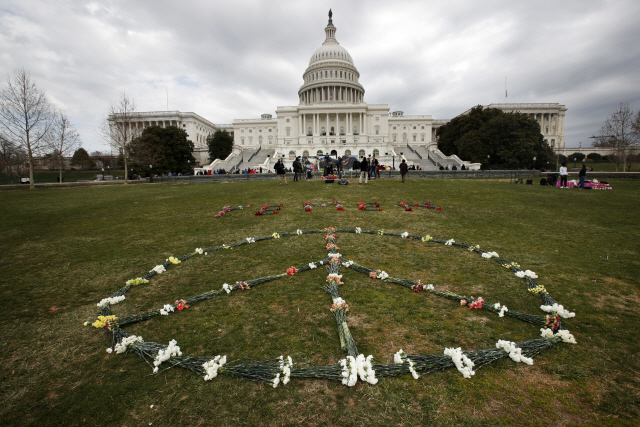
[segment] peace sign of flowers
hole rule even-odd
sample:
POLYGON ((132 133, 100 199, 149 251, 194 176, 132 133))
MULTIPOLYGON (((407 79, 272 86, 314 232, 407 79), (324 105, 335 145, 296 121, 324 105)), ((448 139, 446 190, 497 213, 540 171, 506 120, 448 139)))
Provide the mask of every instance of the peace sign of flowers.
POLYGON ((193 253, 176 258, 171 257, 141 277, 127 281, 125 286, 97 304, 101 309, 98 319, 90 324, 96 328, 104 328, 112 334, 112 346, 106 350, 119 354, 129 352, 137 353, 144 359, 153 359, 153 373, 158 373, 161 364, 170 360, 171 365, 188 369, 208 380, 224 375, 266 382, 277 388, 280 382, 287 384, 291 378, 323 378, 337 380, 348 386, 354 386, 359 379, 374 385, 381 378, 410 374, 416 379, 425 374, 455 366, 465 378, 471 378, 477 368, 507 357, 517 362, 533 364, 533 356, 560 342, 576 344, 575 338, 562 326, 561 318, 570 318, 575 316, 552 298, 544 286, 536 282, 538 276, 530 270, 522 270, 519 265, 501 258, 497 253, 485 251, 478 246, 424 236, 411 236, 408 232, 396 233, 383 230, 340 229, 329 227, 322 230, 313 230, 279 233, 203 249, 198 247, 193 253), (144 341, 142 337, 128 334, 123 328, 134 323, 188 309, 192 305, 239 290, 248 290, 255 286, 314 269, 323 265, 328 273, 323 289, 332 297, 332 304, 329 308, 335 319, 341 346, 348 355, 337 363, 327 366, 294 367, 291 357, 247 363, 228 363, 226 355, 211 357, 185 357, 174 339, 167 345, 144 341), (349 330, 347 316, 351 309, 338 293, 339 287, 344 284, 340 272, 342 267, 367 275, 374 279, 401 285, 415 292, 425 292, 458 302, 470 309, 486 310, 502 317, 509 317, 541 327, 541 337, 517 343, 499 340, 494 348, 462 352, 462 348, 445 348, 442 354, 407 354, 401 348, 394 356, 394 363, 374 363, 372 355, 366 356, 358 352, 356 343, 349 330), (360 265, 343 257, 338 251, 336 232, 393 236, 430 244, 441 244, 458 247, 480 254, 483 258, 493 260, 525 281, 529 291, 540 296, 543 303, 540 308, 547 314, 541 316, 511 310, 497 302, 489 303, 481 297, 475 299, 446 291, 437 291, 433 285, 390 276, 387 272, 360 265), (121 302, 132 287, 148 283, 151 278, 193 257, 262 241, 323 232, 328 257, 300 266, 291 266, 283 273, 229 284, 224 283, 221 289, 203 293, 184 300, 180 299, 159 309, 126 317, 112 315, 111 306, 121 302))

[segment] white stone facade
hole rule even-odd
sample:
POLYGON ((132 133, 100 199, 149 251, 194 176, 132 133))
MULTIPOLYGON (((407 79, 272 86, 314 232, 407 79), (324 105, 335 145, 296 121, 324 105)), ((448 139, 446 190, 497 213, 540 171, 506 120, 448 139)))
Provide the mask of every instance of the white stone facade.
MULTIPOLYGON (((158 126, 162 127, 175 126, 186 131, 189 139, 194 143, 194 155, 197 165, 209 163, 208 148, 206 142, 207 137, 219 129, 226 130, 233 135, 233 125, 217 125, 192 112, 168 111, 157 111, 155 112, 137 112, 132 114, 133 118, 129 125, 132 131, 130 134, 134 137, 140 135, 145 128, 152 126, 158 126)), ((110 117, 109 121, 112 125, 116 121, 116 117, 110 117)))

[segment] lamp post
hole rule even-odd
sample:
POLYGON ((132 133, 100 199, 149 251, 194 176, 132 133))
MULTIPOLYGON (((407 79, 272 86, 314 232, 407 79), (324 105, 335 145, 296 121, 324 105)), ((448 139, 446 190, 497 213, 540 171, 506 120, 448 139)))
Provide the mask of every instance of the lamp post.
POLYGON ((536 158, 534 155, 533 160, 533 165, 532 170, 535 170, 535 166, 536 158))
POLYGON ((576 160, 577 160, 575 156, 574 158, 574 169, 576 166, 576 160))
POLYGON ((151 163, 149 166, 150 171, 149 174, 150 181, 151 183, 153 182, 152 165, 151 163))
POLYGON ((489 169, 490 159, 490 155, 487 155, 487 169, 486 167, 487 171, 489 169))
POLYGON ((110 176, 110 166, 107 166, 107 176, 110 176))

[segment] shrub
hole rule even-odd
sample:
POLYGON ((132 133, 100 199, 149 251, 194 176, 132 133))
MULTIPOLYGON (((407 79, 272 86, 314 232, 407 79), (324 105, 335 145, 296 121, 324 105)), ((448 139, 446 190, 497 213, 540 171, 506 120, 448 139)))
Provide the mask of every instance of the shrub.
POLYGON ((595 162, 600 162, 603 160, 603 156, 598 153, 590 153, 587 155, 587 159, 589 159, 595 162))

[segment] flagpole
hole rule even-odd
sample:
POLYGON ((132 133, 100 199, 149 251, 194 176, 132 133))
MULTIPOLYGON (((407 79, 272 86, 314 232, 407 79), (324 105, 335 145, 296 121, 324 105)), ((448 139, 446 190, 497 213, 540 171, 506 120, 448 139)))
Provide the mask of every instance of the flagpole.
POLYGON ((507 90, 507 76, 505 76, 505 101, 508 95, 507 90))

